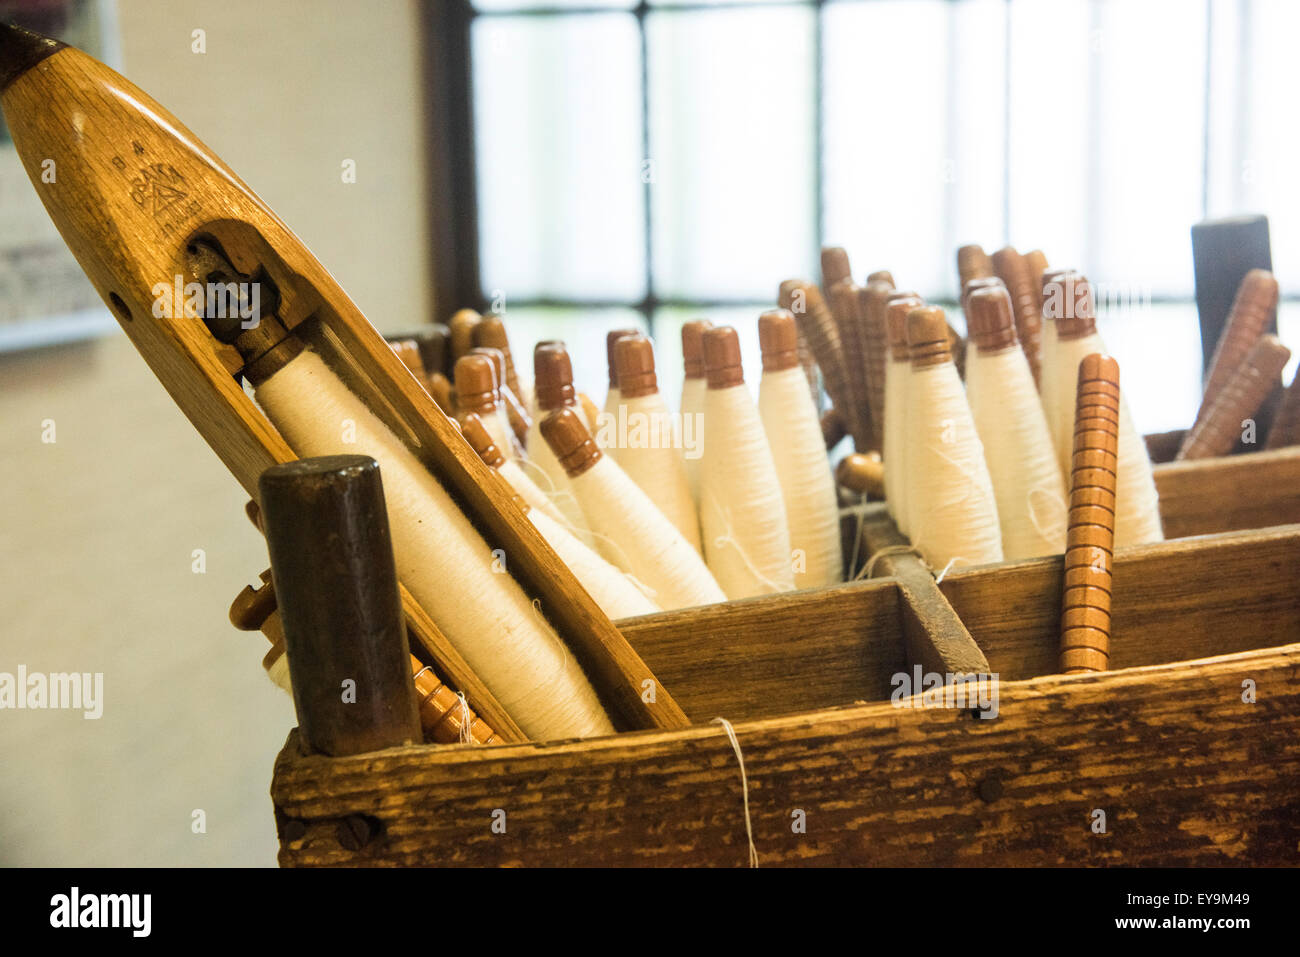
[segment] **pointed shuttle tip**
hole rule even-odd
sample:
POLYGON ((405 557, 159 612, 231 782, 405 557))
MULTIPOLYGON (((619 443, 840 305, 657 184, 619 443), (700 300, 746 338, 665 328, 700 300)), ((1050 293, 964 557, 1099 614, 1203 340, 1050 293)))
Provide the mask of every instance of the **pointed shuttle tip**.
POLYGON ((4 91, 14 80, 39 62, 65 46, 64 43, 8 23, 0 23, 0 94, 4 91))

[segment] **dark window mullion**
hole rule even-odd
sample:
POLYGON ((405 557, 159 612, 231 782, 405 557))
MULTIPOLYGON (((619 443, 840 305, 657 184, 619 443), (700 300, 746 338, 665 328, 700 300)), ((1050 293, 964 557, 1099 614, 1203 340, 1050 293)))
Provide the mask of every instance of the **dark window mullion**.
POLYGON ((647 0, 640 0, 635 10, 638 25, 641 59, 641 112, 643 203, 643 230, 645 285, 645 294, 638 307, 645 320, 647 335, 654 338, 654 319, 656 304, 656 292, 654 283, 653 252, 652 174, 656 167, 651 150, 649 88, 649 59, 647 21, 649 6, 647 0))

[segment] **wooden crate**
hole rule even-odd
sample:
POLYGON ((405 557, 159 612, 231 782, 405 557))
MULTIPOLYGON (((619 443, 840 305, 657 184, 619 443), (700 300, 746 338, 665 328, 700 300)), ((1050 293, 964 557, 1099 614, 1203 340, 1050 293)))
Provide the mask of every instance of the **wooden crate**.
MULTIPOLYGON (((1162 543, 1124 551, 1115 560, 1113 672, 1065 677, 1055 674, 1061 557, 958 571, 938 586, 910 555, 879 560, 884 577, 828 588, 624 621, 621 631, 696 724, 686 730, 633 732, 602 739, 473 748, 423 745, 337 759, 303 754, 292 732, 276 763, 272 788, 284 865, 743 865, 749 861, 739 763, 717 716, 731 720, 744 756, 755 848, 763 865, 1295 864, 1300 861, 1300 595, 1293 572, 1300 560, 1300 525, 1162 543), (998 717, 984 720, 965 708, 899 708, 891 698, 896 674, 931 669, 998 673, 998 717)), ((864 523, 873 548, 897 534, 878 511, 864 523)))

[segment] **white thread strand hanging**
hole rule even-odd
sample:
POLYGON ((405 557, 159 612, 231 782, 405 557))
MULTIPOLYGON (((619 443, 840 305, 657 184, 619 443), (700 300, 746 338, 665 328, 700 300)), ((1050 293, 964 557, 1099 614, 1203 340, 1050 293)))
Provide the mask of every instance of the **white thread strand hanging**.
POLYGON ((705 403, 705 418, 708 435, 701 466, 701 522, 706 562, 728 597, 734 599, 793 590, 795 586, 789 533, 781 488, 775 464, 755 405, 743 380, 738 339, 733 328, 725 327, 707 330, 704 336, 709 385, 705 403))
POLYGON ((1003 561, 1003 555, 996 503, 982 447, 959 376, 949 356, 946 321, 941 309, 926 307, 913 310, 908 317, 908 337, 912 363, 909 386, 908 429, 909 518, 911 538, 932 568, 947 568, 953 564, 972 565, 1003 561))
MULTIPOLYGON (((750 811, 748 783, 743 754, 734 728, 728 719, 716 716, 712 721, 722 726, 737 759, 741 780, 743 810, 748 846, 748 861, 751 868, 759 868, 759 858, 754 841, 752 823, 750 811)), ((805 377, 805 391, 807 381, 805 377)))
POLYGON ((972 291, 967 298, 968 333, 973 347, 967 359, 966 390, 971 412, 984 452, 997 504, 1004 560, 1015 560, 1063 553, 1066 545, 1067 505, 1064 480, 1054 453, 1053 442, 1028 362, 1017 341, 1011 302, 1005 288, 991 287, 972 291))
POLYGON ((530 507, 546 515, 556 522, 567 526, 568 522, 554 502, 524 472, 516 460, 507 459, 498 466, 498 471, 507 482, 525 501, 530 507))
POLYGON ((571 469, 570 484, 592 524, 598 546, 607 559, 644 584, 656 604, 665 610, 723 602, 726 597, 699 555, 637 485, 629 479, 616 462, 597 449, 593 439, 572 410, 562 410, 545 419, 542 426, 553 449, 571 469))
POLYGON ((621 338, 615 347, 621 402, 617 432, 612 448, 618 450, 617 463, 672 523, 696 551, 700 551, 699 521, 686 476, 685 465, 675 422, 658 390, 652 342, 643 336, 621 338))
POLYGON ((590 683, 554 631, 535 611, 531 600, 509 574, 496 573, 492 550, 434 477, 312 351, 305 351, 256 389, 257 400, 297 454, 304 456, 352 453, 371 454, 380 464, 399 578, 528 736, 540 740, 612 733, 614 729, 590 683))
POLYGON ((815 588, 837 583, 843 579, 843 563, 837 495, 818 418, 797 354, 797 330, 793 316, 785 310, 764 313, 759 322, 764 367, 759 384, 759 411, 781 486, 793 559, 794 584, 798 588, 815 588))

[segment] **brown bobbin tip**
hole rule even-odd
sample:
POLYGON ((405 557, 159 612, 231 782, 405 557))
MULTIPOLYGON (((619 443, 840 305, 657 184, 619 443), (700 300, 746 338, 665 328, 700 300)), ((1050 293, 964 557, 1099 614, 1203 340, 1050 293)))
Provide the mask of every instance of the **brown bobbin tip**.
POLYGON ((821 265, 823 284, 827 289, 839 282, 851 276, 851 269, 848 255, 845 248, 837 246, 830 246, 821 248, 821 265))
POLYGON ((961 302, 964 310, 966 301, 969 296, 975 289, 995 287, 1006 288, 1001 278, 994 276, 977 277, 966 280, 963 284, 961 292, 961 302))
POLYGON ((852 491, 883 499, 884 489, 884 469, 879 453, 851 453, 843 458, 838 465, 835 473, 838 484, 852 491))
POLYGON ((685 374, 686 378, 703 378, 706 372, 703 349, 703 333, 712 327, 712 323, 708 320, 701 319, 688 322, 683 325, 681 331, 681 337, 685 374))
POLYGON ((540 425, 541 434, 570 478, 580 475, 592 467, 600 460, 602 453, 593 440, 590 433, 577 414, 569 408, 562 408, 545 417, 540 425))
POLYGON ((474 327, 481 321, 481 315, 473 309, 460 309, 448 320, 449 336, 453 360, 458 359, 469 352, 474 345, 473 336, 474 327))
POLYGON ((620 394, 625 399, 654 394, 658 391, 653 344, 646 336, 638 334, 621 338, 615 343, 615 361, 620 394))
POLYGON ((760 315, 758 322, 759 335, 763 371, 778 372, 798 366, 798 332, 794 317, 788 310, 776 309, 767 311, 760 315))
POLYGON ((1038 293, 1041 313, 1044 319, 1055 319, 1055 315, 1048 315, 1043 307, 1048 297, 1049 286, 1054 283, 1062 276, 1077 272, 1071 267, 1053 267, 1044 270, 1039 279, 1038 293))
POLYGON ((390 347, 406 367, 420 382, 424 381, 426 374, 425 368, 418 344, 414 338, 405 338, 389 342, 390 347))
POLYGON ((548 411, 572 404, 575 399, 571 361, 563 343, 539 344, 534 353, 534 393, 539 410, 548 411))
POLYGON ((608 332, 606 337, 607 357, 609 376, 609 388, 614 389, 618 388, 616 357, 616 345, 619 339, 631 336, 640 335, 640 329, 619 329, 608 332))
POLYGON ((1103 381, 1118 385, 1120 373, 1118 362, 1114 357, 1100 353, 1091 353, 1080 360, 1078 379, 1079 383, 1095 380, 1103 381))
POLYGON ((909 359, 909 350, 907 332, 907 318, 912 309, 924 305, 923 299, 915 293, 905 292, 892 294, 886 304, 886 328, 892 360, 905 361, 909 359))
POLYGON ((498 391, 506 382, 506 365, 504 353, 495 347, 476 346, 470 350, 469 355, 480 355, 489 359, 493 366, 496 384, 498 391))
POLYGON ((460 423, 462 433, 473 449, 489 467, 498 468, 505 462, 505 457, 502 451, 498 448, 478 414, 472 412, 463 416, 460 423))
POLYGON ((941 364, 951 360, 947 322, 943 309, 933 306, 917 306, 908 311, 906 323, 908 348, 911 361, 915 368, 941 364))
POLYGON ((894 278, 889 270, 878 270, 868 275, 867 280, 867 286, 874 282, 879 282, 887 284, 891 288, 895 286, 895 282, 894 278))
POLYGON ((980 352, 990 353, 999 351, 1016 344, 1017 339, 1010 296, 1006 288, 1000 283, 971 289, 966 300, 966 308, 968 336, 976 345, 980 352))
POLYGON ((482 355, 467 354, 456 360, 454 373, 458 407, 461 411, 493 412, 497 404, 497 388, 496 373, 491 359, 482 355))
POLYGON ((963 283, 969 279, 990 276, 994 274, 992 260, 979 244, 969 244, 958 248, 957 257, 959 276, 963 283))
POLYGON ((704 334, 703 341, 708 389, 719 389, 728 388, 743 384, 744 380, 739 340, 736 330, 729 326, 708 329, 704 334))
POLYGON ((503 322, 499 316, 488 314, 473 326, 473 340, 477 346, 495 348, 506 354, 509 350, 509 342, 507 333, 503 322))
POLYGON ((1089 282, 1082 274, 1072 270, 1065 270, 1059 273, 1054 272, 1051 280, 1044 283, 1043 317, 1055 320, 1058 340, 1078 339, 1093 333, 1097 329, 1092 292, 1089 282))

